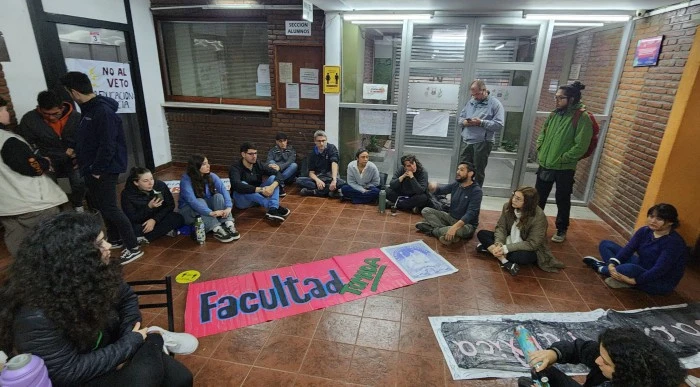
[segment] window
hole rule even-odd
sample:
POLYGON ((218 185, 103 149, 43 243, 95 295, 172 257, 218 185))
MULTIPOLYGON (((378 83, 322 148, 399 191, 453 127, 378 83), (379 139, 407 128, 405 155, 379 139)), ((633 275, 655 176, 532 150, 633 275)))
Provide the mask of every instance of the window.
POLYGON ((167 71, 167 85, 166 92, 168 100, 190 102, 223 103, 255 105, 270 105, 269 87, 265 88, 258 85, 258 66, 262 64, 269 65, 267 23, 165 22, 161 22, 164 59, 167 71))

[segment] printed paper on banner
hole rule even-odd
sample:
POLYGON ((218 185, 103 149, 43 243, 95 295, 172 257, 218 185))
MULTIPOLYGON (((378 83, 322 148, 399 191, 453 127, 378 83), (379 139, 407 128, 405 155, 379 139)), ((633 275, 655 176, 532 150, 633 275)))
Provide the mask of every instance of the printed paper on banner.
POLYGON ((359 131, 361 134, 384 135, 391 135, 393 118, 393 111, 371 110, 359 110, 359 131))
POLYGON ((449 112, 421 111, 413 117, 412 135, 419 136, 424 136, 447 137, 449 126, 449 112))
POLYGON ((105 96, 113 99, 117 101, 119 105, 117 113, 135 113, 136 107, 135 95, 133 88, 129 63, 110 62, 71 58, 66 58, 65 62, 68 71, 78 71, 86 74, 90 80, 95 94, 105 96))
POLYGON ((458 271, 455 267, 444 258, 438 254, 422 241, 416 241, 398 245, 380 248, 404 273, 409 278, 415 282, 446 275, 452 274, 458 271))

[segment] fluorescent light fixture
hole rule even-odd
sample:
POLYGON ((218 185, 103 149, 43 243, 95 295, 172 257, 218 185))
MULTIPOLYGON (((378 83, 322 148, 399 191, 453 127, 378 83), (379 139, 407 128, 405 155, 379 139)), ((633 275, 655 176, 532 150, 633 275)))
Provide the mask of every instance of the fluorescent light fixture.
POLYGON ((352 20, 351 23, 354 24, 361 24, 382 25, 396 24, 395 25, 403 24, 403 20, 352 20))
POLYGON ((605 25, 604 23, 596 23, 590 22, 592 23, 584 22, 555 22, 554 25, 555 27, 559 26, 564 27, 601 27, 605 25))
POLYGON ((622 22, 630 20, 630 15, 595 15, 591 14, 587 15, 583 14, 525 14, 525 19, 550 20, 581 21, 600 22, 622 22))
POLYGON ((389 20, 402 20, 406 19, 417 20, 427 20, 432 18, 432 14, 398 14, 394 13, 390 14, 384 14, 378 13, 376 14, 344 14, 343 16, 344 20, 352 21, 355 20, 378 20, 382 21, 389 20))
POLYGON ((504 42, 500 44, 493 49, 495 50, 499 50, 505 47, 506 43, 504 42))

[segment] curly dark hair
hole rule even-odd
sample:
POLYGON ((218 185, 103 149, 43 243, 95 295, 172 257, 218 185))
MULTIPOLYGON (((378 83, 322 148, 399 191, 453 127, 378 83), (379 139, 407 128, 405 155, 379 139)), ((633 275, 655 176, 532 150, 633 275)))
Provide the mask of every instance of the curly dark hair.
POLYGON ((0 289, 0 348, 12 353, 14 337, 13 324, 15 315, 22 307, 39 308, 80 351, 86 351, 94 346, 100 332, 114 312, 112 308, 117 299, 122 277, 121 266, 114 259, 107 265, 102 260, 102 253, 96 241, 103 228, 101 216, 93 213, 64 212, 37 226, 22 243, 16 258, 9 268, 6 282, 0 289))
POLYGON ((214 182, 210 174, 201 174, 200 169, 206 157, 198 154, 194 154, 188 160, 186 170, 186 174, 190 177, 195 195, 198 198, 204 198, 205 194, 205 185, 208 185, 211 194, 214 195, 216 192, 214 182))
POLYGON ((614 371, 612 377, 612 384, 616 387, 675 387, 682 383, 686 374, 675 354, 639 330, 632 328, 612 328, 605 331, 599 336, 599 343, 608 353, 614 365, 614 371))
POLYGON ((415 155, 411 154, 405 154, 405 155, 401 157, 401 161, 402 167, 406 161, 412 162, 416 164, 416 173, 418 174, 423 173, 424 169, 422 165, 415 155))

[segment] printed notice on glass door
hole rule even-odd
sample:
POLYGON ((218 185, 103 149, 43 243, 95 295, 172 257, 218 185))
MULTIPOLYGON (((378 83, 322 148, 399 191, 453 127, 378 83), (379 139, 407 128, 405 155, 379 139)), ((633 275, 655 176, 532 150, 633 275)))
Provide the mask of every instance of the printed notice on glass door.
POLYGON ((299 84, 295 83, 286 83, 286 109, 299 109, 299 84))

